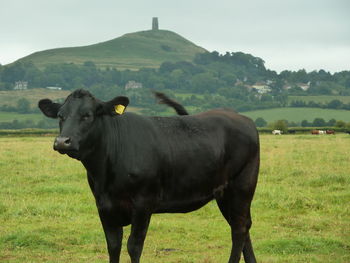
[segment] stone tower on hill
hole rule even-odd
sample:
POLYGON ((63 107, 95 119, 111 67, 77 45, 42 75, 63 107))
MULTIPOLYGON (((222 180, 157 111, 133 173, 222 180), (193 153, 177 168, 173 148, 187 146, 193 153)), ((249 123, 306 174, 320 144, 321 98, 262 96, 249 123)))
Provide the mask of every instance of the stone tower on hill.
POLYGON ((153 17, 152 22, 152 30, 159 30, 158 19, 157 17, 153 17))

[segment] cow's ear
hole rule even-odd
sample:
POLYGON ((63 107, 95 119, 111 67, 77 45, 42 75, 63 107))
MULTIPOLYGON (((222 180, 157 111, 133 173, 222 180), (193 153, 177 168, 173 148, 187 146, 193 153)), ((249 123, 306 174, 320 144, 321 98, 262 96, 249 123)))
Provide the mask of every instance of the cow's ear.
POLYGON ((57 118, 57 116, 59 109, 61 106, 61 104, 55 103, 53 102, 49 99, 43 99, 39 101, 38 106, 45 116, 52 118, 57 118))
POLYGON ((101 114, 119 115, 123 114, 125 110, 129 103, 129 99, 127 97, 123 96, 119 96, 107 102, 103 102, 100 108, 98 109, 98 113, 101 114))

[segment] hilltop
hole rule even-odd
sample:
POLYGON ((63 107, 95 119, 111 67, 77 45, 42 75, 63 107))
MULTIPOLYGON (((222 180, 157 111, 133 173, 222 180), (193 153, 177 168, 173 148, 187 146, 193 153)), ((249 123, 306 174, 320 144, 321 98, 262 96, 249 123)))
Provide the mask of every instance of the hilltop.
POLYGON ((175 62, 180 61, 192 61, 196 54, 206 52, 206 50, 198 46, 176 33, 166 30, 149 30, 132 33, 129 33, 117 38, 108 41, 86 46, 61 48, 53 49, 37 52, 22 58, 18 62, 31 62, 39 68, 43 68, 50 64, 68 63, 81 64, 87 61, 95 63, 97 67, 112 67, 120 69, 127 69, 136 70, 143 67, 150 68, 157 68, 165 61, 175 62))

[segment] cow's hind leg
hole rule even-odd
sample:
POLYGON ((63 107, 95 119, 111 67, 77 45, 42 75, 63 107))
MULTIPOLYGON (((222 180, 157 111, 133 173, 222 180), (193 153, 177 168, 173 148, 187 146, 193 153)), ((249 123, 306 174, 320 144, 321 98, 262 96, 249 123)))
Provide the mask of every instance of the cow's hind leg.
POLYGON ((216 196, 217 203, 223 215, 229 224, 231 228, 232 248, 229 263, 238 263, 240 260, 242 251, 243 251, 244 257, 246 263, 256 263, 256 261, 251 242, 249 232, 252 222, 251 220, 250 209, 251 202, 254 194, 256 184, 257 172, 257 167, 251 164, 246 166, 239 175, 234 178, 229 184, 221 196, 216 196))
POLYGON ((244 255, 245 261, 247 263, 254 263, 256 262, 251 242, 249 235, 249 231, 251 224, 251 217, 242 211, 238 211, 239 209, 243 209, 244 206, 245 205, 238 201, 233 203, 240 206, 236 209, 230 208, 231 204, 224 204, 228 201, 222 199, 218 199, 217 202, 220 209, 223 214, 230 225, 231 229, 232 246, 230 258, 228 263, 237 263, 240 261, 242 250, 244 255))

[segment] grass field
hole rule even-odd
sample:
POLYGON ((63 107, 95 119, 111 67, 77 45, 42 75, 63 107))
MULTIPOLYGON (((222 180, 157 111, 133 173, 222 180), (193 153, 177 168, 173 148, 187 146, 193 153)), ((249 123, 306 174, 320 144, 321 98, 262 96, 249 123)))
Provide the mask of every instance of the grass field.
POLYGON ((44 118, 43 114, 23 114, 12 112, 1 112, 0 110, 0 122, 11 122, 14 120, 23 121, 27 120, 31 120, 35 122, 37 122, 43 119, 45 119, 44 118))
POLYGON ((316 118, 322 118, 326 121, 329 121, 331 119, 341 120, 346 122, 350 122, 350 111, 344 110, 323 109, 319 108, 291 108, 288 107, 284 108, 280 108, 261 110, 245 112, 241 113, 255 120, 259 117, 264 118, 267 122, 271 122, 284 119, 290 121, 300 123, 303 119, 311 122, 316 118))
MULTIPOLYGON (((350 135, 323 136, 301 135, 279 136, 261 135, 261 172, 255 199, 252 206, 253 225, 251 235, 259 263, 289 263, 322 263, 327 262, 346 263, 350 262, 350 216, 349 212, 350 194, 350 135)), ((52 150, 53 137, 28 137, 16 138, 0 137, 0 263, 29 262, 108 262, 103 232, 97 214, 93 198, 90 192, 83 167, 80 163, 65 156, 60 155, 52 150)), ((145 244, 142 262, 147 263, 216 263, 227 262, 230 248, 230 237, 229 228, 217 208, 214 201, 194 213, 154 215, 145 244)), ((126 229, 124 236, 121 263, 129 262, 125 244, 130 228, 126 229)))

